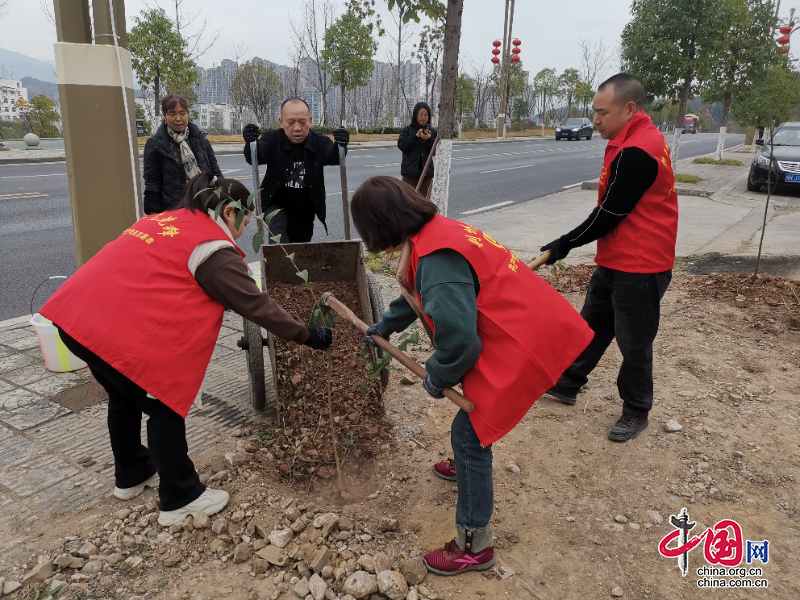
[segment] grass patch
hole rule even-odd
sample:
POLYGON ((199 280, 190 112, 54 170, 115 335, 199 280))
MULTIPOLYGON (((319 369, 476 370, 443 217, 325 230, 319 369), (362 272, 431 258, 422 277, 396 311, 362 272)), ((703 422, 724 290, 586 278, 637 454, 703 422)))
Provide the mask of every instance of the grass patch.
POLYGON ((723 159, 718 161, 712 158, 708 157, 701 157, 694 159, 693 163, 700 164, 711 164, 720 165, 741 166, 742 162, 738 160, 732 159, 723 159))
POLYGON ((54 588, 52 586, 52 581, 37 587, 24 596, 20 596, 16 595, 9 597, 9 600, 43 600, 47 598, 54 598, 60 595, 63 586, 59 586, 54 588))
POLYGON ((373 272, 389 275, 395 275, 395 267, 400 253, 395 253, 393 260, 386 252, 375 253, 365 252, 365 263, 368 269, 373 272))
POLYGON ((683 174, 675 174, 675 181, 681 183, 690 183, 692 184, 700 182, 702 178, 693 175, 683 174))

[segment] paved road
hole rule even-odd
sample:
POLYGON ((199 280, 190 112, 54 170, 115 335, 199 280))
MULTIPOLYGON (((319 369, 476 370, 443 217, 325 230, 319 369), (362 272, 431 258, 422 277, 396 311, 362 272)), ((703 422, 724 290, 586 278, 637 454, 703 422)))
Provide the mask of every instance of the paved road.
MULTIPOLYGON (((51 275, 69 275, 75 271, 74 250, 65 163, 0 166, 0 321, 30 313, 31 299, 37 286, 51 275)), ((457 145, 454 149, 449 214, 453 217, 502 203, 506 205, 528 201, 557 192, 598 176, 606 143, 598 137, 581 141, 528 141, 457 145)), ((352 147, 348 161, 348 177, 352 191, 369 176, 380 175, 399 176, 400 153, 395 148, 363 149, 352 147)), ((342 239, 343 229, 338 168, 326 168, 329 236, 326 238, 321 224, 317 222, 315 240, 342 239)), ((684 158, 713 152, 718 140, 714 134, 697 134, 683 138, 680 156, 684 158)), ((219 163, 225 174, 242 179, 250 188, 249 167, 240 156, 219 156, 219 163)), ((59 280, 45 282, 34 299, 33 310, 37 309, 58 286, 59 280)), ((255 259, 251 244, 252 232, 248 232, 240 245, 255 259)), ((731 135, 726 138, 728 147, 742 143, 744 135, 731 135)))

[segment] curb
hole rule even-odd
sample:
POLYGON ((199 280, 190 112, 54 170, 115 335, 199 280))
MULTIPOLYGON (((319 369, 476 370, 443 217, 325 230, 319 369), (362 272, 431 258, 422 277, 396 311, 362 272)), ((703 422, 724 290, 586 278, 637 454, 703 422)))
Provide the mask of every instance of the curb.
POLYGON ((24 315, 19 317, 8 319, 0 322, 0 329, 29 322, 33 315, 24 315))

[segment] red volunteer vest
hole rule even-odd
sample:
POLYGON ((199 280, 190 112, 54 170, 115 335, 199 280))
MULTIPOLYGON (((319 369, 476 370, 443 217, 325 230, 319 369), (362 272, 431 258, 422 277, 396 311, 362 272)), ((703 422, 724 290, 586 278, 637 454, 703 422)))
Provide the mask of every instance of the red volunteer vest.
POLYGON ((198 285, 188 267, 189 256, 199 243, 215 240, 231 240, 207 214, 182 209, 142 218, 118 238, 108 244, 63 284, 39 312, 80 343, 181 416, 186 417, 200 387, 220 330, 224 308, 198 285))
MULTIPOLYGON (((593 337, 593 333, 584 320, 560 294, 532 271, 507 248, 481 231, 466 224, 437 215, 417 235, 410 238, 414 245, 408 272, 408 282, 415 282, 416 269, 421 257, 443 248, 454 249, 469 262, 479 279, 477 332, 482 342, 482 351, 476 364, 464 376, 462 383, 464 395, 476 405, 469 416, 482 445, 488 446, 508 433, 585 348, 593 337)), ((432 331, 435 327, 433 320, 426 316, 432 331)))
MULTIPOLYGON (((638 147, 654 157, 658 163, 658 174, 654 183, 639 201, 634 209, 613 231, 598 239, 595 261, 598 265, 625 272, 636 273, 656 273, 671 270, 674 263, 678 221, 678 202, 669 147, 663 135, 653 124, 649 116, 640 110, 614 140, 608 142, 599 184, 598 204, 600 204, 607 187, 612 162, 625 147, 638 147)), ((625 185, 618 181, 615 185, 625 185)))

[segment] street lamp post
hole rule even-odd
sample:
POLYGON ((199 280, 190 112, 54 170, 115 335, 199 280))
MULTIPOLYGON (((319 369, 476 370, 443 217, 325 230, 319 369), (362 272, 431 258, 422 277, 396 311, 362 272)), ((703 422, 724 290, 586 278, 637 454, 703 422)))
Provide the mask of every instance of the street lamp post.
POLYGON ((500 97, 500 105, 498 117, 497 134, 497 139, 504 139, 507 117, 506 112, 508 96, 508 81, 511 57, 510 42, 512 38, 513 20, 514 14, 515 0, 506 0, 503 41, 501 46, 502 52, 501 76, 499 89, 500 97))

